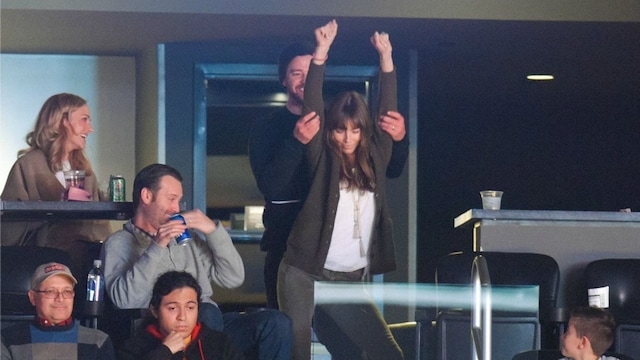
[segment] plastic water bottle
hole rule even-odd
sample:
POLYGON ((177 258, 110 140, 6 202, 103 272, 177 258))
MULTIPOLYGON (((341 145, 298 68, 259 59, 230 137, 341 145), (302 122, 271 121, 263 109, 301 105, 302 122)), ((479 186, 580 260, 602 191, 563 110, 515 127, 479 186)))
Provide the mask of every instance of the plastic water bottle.
POLYGON ((101 260, 96 259, 93 263, 93 269, 88 273, 87 282, 87 298, 86 298, 88 302, 102 302, 104 299, 104 277, 101 268, 101 260))

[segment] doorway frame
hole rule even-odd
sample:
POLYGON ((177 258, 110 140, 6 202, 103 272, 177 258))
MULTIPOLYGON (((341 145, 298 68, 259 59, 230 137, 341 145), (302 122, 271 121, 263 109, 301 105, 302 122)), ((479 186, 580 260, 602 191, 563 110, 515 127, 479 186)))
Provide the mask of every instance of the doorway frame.
MULTIPOLYGON (((207 95, 207 87, 210 80, 234 80, 279 81, 277 65, 265 64, 233 63, 200 63, 195 65, 194 80, 194 127, 193 150, 193 208, 198 208, 206 213, 207 209, 206 199, 207 189, 207 95)), ((365 65, 357 66, 334 66, 328 65, 325 72, 325 78, 330 81, 363 82, 368 85, 368 99, 374 99, 377 92, 377 67, 365 65)))

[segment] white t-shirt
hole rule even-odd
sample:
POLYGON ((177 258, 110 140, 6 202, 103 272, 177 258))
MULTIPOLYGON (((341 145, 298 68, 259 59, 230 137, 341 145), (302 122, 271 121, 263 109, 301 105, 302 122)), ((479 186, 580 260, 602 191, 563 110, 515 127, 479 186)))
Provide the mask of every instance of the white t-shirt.
POLYGON ((328 255, 324 267, 329 270, 343 272, 352 272, 368 266, 368 253, 375 212, 375 200, 373 192, 356 190, 352 191, 341 188, 337 211, 328 255))
POLYGON ((62 186, 66 188, 66 182, 65 180, 63 171, 67 171, 72 169, 71 168, 69 161, 66 161, 66 160, 62 162, 62 170, 55 173, 56 178, 57 178, 62 185, 62 186))

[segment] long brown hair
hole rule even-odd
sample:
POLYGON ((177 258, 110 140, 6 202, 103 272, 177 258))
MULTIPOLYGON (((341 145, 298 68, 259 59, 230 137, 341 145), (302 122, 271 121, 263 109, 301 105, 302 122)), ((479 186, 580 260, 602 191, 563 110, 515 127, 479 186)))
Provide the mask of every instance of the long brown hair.
POLYGON ((361 94, 355 91, 349 91, 338 94, 330 106, 326 115, 325 138, 327 145, 331 150, 341 161, 341 167, 340 180, 347 182, 347 189, 351 190, 356 189, 373 191, 375 188, 375 175, 371 161, 369 152, 370 148, 370 141, 373 131, 369 113, 368 106, 361 94), (351 163, 342 152, 333 139, 333 131, 337 129, 345 130, 349 122, 355 128, 360 129, 361 136, 359 144, 355 151, 355 163, 351 163))
MULTIPOLYGON (((35 126, 33 131, 29 132, 25 138, 29 148, 18 151, 18 158, 28 152, 39 149, 45 153, 50 170, 55 173, 62 170, 62 164, 64 148, 64 144, 68 136, 63 123, 64 120, 69 118, 70 113, 87 104, 86 100, 76 95, 67 93, 62 93, 51 96, 47 99, 41 108, 37 117, 35 126)), ((87 175, 92 175, 91 165, 83 150, 78 149, 72 151, 69 155, 69 162, 72 169, 84 169, 87 175)))

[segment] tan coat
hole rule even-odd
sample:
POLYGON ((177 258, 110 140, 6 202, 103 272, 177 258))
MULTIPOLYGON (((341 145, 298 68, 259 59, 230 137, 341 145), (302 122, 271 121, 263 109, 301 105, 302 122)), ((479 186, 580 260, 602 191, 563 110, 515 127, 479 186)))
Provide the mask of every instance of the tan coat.
MULTIPOLYGON (((107 221, 82 220, 44 221, 21 222, 3 222, 1 228, 1 245, 26 245, 49 246, 61 248, 69 250, 72 242, 78 240, 94 242, 104 241, 111 232, 111 227, 107 221)), ((14 164, 10 172, 4 189, 0 198, 4 201, 60 201, 65 189, 48 166, 45 154, 40 150, 33 150, 20 157, 14 164)), ((85 190, 89 192, 96 201, 101 200, 96 176, 93 174, 85 178, 85 190)))

